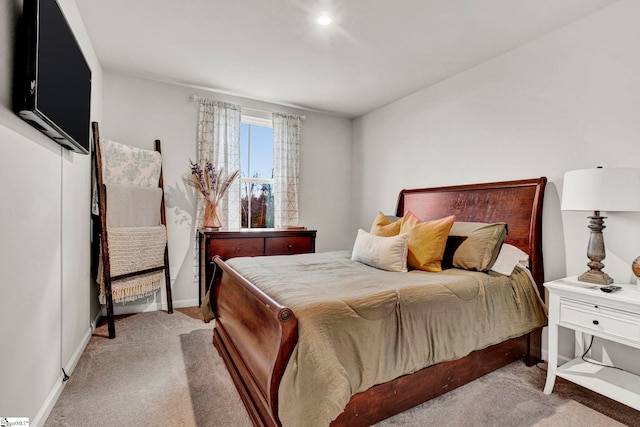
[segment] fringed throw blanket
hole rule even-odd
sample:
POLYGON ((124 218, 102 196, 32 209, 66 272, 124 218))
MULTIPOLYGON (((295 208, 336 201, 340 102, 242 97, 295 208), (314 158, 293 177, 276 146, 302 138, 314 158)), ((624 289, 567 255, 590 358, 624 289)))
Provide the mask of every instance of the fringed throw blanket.
MULTIPOLYGON (((164 225, 147 227, 126 227, 108 228, 107 232, 110 260, 110 272, 112 277, 144 270, 164 265, 164 253, 166 245, 166 230, 164 225)), ((130 301, 150 295, 160 287, 164 272, 160 271, 134 276, 112 281, 111 288, 113 302, 123 302, 130 301)), ((98 282, 100 286, 100 303, 105 304, 105 292, 102 260, 100 260, 98 271, 98 282)))

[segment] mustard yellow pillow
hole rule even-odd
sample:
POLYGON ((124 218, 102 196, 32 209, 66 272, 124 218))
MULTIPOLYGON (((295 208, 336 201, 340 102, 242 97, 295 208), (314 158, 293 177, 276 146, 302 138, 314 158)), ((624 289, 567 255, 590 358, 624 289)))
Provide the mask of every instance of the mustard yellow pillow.
POLYGON ((388 237, 395 236, 400 233, 401 223, 401 219, 397 220, 393 222, 386 216, 381 212, 379 212, 374 220, 369 234, 373 234, 377 236, 388 237))
POLYGON ((455 216, 450 216, 436 220, 425 222, 422 221, 411 212, 407 212, 401 222, 400 233, 409 233, 407 263, 409 267, 426 271, 437 272, 442 271, 441 263, 444 253, 447 240, 448 234, 455 220, 455 216))

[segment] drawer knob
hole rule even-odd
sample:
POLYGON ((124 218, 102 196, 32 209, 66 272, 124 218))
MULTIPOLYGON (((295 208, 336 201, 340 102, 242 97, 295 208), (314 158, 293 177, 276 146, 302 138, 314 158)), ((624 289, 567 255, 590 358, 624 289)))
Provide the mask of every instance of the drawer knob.
POLYGON ((599 321, 597 320, 593 320, 593 324, 596 325, 600 324, 599 323, 599 321))

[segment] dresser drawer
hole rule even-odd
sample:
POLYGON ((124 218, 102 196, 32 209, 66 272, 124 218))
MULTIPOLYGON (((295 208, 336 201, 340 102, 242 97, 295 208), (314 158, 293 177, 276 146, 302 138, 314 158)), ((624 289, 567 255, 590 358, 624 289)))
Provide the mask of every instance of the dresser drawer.
POLYGON ((265 255, 283 255, 307 253, 314 252, 314 248, 313 239, 308 236, 292 236, 288 237, 269 237, 265 238, 265 255))
POLYGON ((284 255, 315 252, 315 246, 316 230, 308 230, 283 231, 277 230, 261 230, 256 229, 249 231, 219 231, 199 230, 200 260, 199 266, 200 282, 199 296, 201 302, 214 278, 215 266, 212 258, 217 255, 224 260, 231 258, 245 256, 284 255))
POLYGON ((616 338, 640 343, 640 315, 623 311, 608 308, 593 304, 587 304, 579 302, 567 300, 562 300, 560 304, 560 325, 565 324, 572 327, 578 327, 586 332, 590 331, 597 332, 599 336, 616 338))
POLYGON ((218 255, 225 260, 233 257, 250 256, 259 256, 264 255, 264 239, 260 237, 254 238, 243 238, 217 239, 209 241, 210 247, 209 253, 211 260, 213 256, 218 255))

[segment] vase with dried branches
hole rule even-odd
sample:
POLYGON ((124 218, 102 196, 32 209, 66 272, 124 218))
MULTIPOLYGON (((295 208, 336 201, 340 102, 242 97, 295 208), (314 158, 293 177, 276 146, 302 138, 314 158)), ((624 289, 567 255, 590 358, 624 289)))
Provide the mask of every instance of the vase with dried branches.
POLYGON ((202 225, 206 228, 211 229, 218 229, 222 226, 218 210, 220 201, 226 193, 231 185, 239 175, 239 169, 229 173, 223 168, 218 169, 209 161, 205 161, 200 164, 190 161, 191 175, 185 182, 197 189, 200 194, 202 194, 205 200, 205 206, 202 225))

